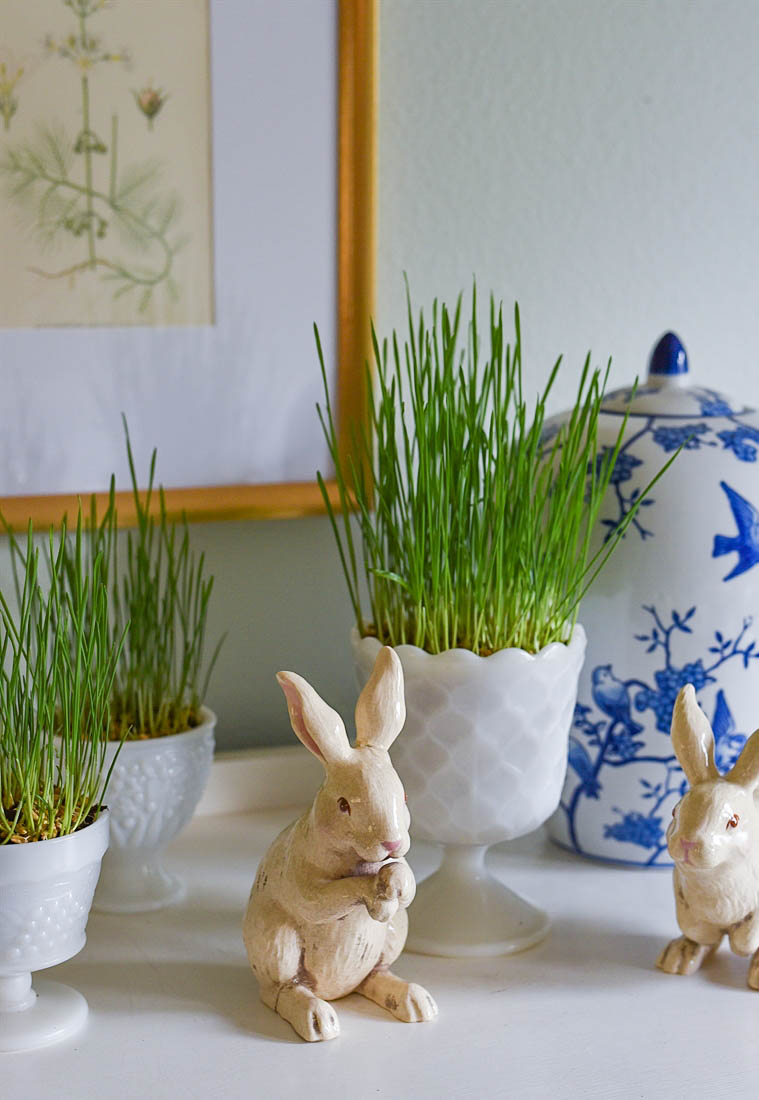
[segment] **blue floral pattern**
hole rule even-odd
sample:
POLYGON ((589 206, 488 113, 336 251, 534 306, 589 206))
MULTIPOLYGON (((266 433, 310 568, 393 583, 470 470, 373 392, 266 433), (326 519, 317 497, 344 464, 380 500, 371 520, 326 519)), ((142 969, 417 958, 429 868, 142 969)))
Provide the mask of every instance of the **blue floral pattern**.
MULTIPOLYGON (((699 450, 706 447, 720 448, 731 452, 740 462, 755 462, 759 451, 759 428, 740 422, 738 413, 715 391, 701 389, 691 391, 699 404, 701 417, 707 419, 716 417, 729 419, 734 427, 717 431, 703 419, 678 424, 677 419, 653 414, 645 417, 643 425, 622 443, 610 481, 609 496, 614 512, 599 521, 606 529, 606 541, 610 538, 638 500, 641 491, 640 487, 630 490, 626 483, 632 481, 634 470, 644 463, 634 452, 638 443, 648 436, 667 454, 673 454, 681 445, 686 450, 699 450)), ((644 524, 642 508, 655 505, 655 498, 647 495, 630 525, 643 540, 653 536, 653 532, 644 524)), ((598 469, 611 448, 604 445, 596 460, 598 469)))
MULTIPOLYGON (((699 437, 710 431, 705 423, 695 423, 682 426, 660 426, 653 429, 653 440, 667 452, 673 452, 683 445, 685 449, 699 449, 704 441, 699 437)), ((710 443, 706 445, 714 446, 717 444, 710 443)))
POLYGON ((757 448, 752 444, 759 443, 759 431, 752 426, 742 425, 732 430, 726 429, 716 433, 726 450, 731 450, 740 461, 749 462, 756 462, 757 448))
MULTIPOLYGON (((610 475, 610 483, 615 486, 631 479, 636 468, 642 465, 642 461, 630 453, 620 451, 610 475)), ((608 458, 613 453, 614 447, 605 445, 596 457, 596 474, 598 475, 608 458)))
POLYGON ((739 411, 732 408, 724 396, 710 389, 703 388, 694 390, 694 395, 699 403, 702 417, 727 417, 731 418, 737 415, 740 415, 739 411))
MULTIPOLYGON (((678 663, 673 650, 682 637, 693 634, 692 624, 698 612, 695 606, 682 613, 672 610, 667 623, 653 605, 642 607, 649 618, 647 631, 635 635, 636 640, 646 646, 646 654, 657 654, 660 661, 649 683, 637 678, 624 679, 616 675, 611 665, 597 666, 591 673, 593 706, 577 702, 569 748, 569 773, 561 808, 566 817, 571 845, 577 852, 584 853, 577 836, 577 815, 583 799, 600 799, 606 770, 636 764, 653 765, 660 778, 639 780, 641 807, 612 808, 619 819, 604 824, 604 838, 643 848, 648 854, 644 861, 651 866, 661 861, 666 849, 664 822, 671 804, 688 788, 668 738, 672 711, 677 694, 684 683, 693 683, 697 691, 718 680, 714 673, 724 664, 738 659, 747 670, 752 660, 759 659, 757 641, 746 639, 753 620, 746 618, 731 638, 717 630, 706 654, 678 663), (649 711, 655 716, 655 729, 667 738, 660 750, 648 751, 640 734, 644 729, 633 717, 633 712, 642 713, 649 711)), ((719 690, 712 722, 716 746, 715 757, 722 771, 733 765, 745 741, 745 734, 738 733, 723 690, 719 690)))
POLYGON ((653 816, 648 816, 636 811, 625 813, 614 807, 614 812, 620 814, 622 821, 604 825, 604 836, 622 842, 632 843, 646 849, 654 848, 659 845, 663 832, 661 817, 653 816))

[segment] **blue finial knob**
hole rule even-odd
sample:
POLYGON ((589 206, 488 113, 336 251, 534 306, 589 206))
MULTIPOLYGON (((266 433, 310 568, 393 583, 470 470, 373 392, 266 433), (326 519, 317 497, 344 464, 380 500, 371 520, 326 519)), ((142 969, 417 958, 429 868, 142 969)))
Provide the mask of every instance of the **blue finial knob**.
POLYGON ((657 376, 670 376, 686 374, 688 370, 688 363, 686 351, 679 337, 673 332, 667 332, 660 339, 652 351, 649 363, 649 374, 657 376))

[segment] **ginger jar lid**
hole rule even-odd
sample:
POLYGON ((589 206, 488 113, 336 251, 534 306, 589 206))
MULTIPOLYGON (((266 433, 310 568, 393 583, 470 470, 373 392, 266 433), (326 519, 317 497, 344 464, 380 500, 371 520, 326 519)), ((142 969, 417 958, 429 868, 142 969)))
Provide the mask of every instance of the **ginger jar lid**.
POLYGON ((730 417, 752 413, 753 409, 712 389, 692 384, 686 351, 682 342, 674 332, 667 332, 658 341, 650 356, 647 378, 639 383, 635 393, 630 385, 606 394, 602 407, 604 413, 624 415, 629 410, 630 416, 660 416, 678 418, 730 417))

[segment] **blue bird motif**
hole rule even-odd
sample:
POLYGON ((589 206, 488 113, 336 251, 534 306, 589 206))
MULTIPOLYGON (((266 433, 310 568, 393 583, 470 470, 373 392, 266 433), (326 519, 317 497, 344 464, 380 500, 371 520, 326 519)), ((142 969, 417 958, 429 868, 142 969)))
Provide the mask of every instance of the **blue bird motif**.
POLYGON ((598 799, 601 787, 595 774, 592 762, 586 750, 575 737, 569 736, 569 751, 568 755, 569 763, 580 778, 582 787, 587 797, 598 799))
POLYGON ((627 686, 612 674, 612 665, 602 665, 595 668, 592 673, 592 698, 601 711, 614 721, 622 723, 631 735, 643 730, 643 726, 633 721, 631 717, 629 692, 627 686))
POLYGON ((712 555, 714 558, 736 551, 738 555, 738 560, 734 567, 722 580, 727 581, 747 571, 759 562, 759 513, 755 507, 725 482, 721 480, 720 484, 728 499, 738 530, 736 536, 715 535, 712 555))
POLYGON ((715 710, 712 720, 712 726, 715 742, 715 762, 720 772, 724 774, 734 765, 746 741, 746 735, 736 732, 736 725, 732 714, 726 700, 724 691, 720 689, 717 694, 715 710))

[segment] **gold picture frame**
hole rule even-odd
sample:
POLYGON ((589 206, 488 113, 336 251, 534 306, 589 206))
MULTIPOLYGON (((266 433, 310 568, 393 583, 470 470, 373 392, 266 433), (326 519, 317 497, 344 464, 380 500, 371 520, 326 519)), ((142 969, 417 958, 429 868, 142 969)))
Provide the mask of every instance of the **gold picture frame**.
MULTIPOLYGON (((338 0, 337 189, 337 411, 340 453, 348 451, 351 423, 362 423, 365 415, 365 373, 363 367, 371 351, 370 322, 374 301, 376 241, 375 216, 378 0, 338 0)), ((191 522, 295 517, 322 513, 325 507, 316 480, 262 484, 234 484, 192 488, 166 488, 165 498, 170 515, 177 517, 184 513, 191 522)), ((7 523, 15 529, 24 528, 31 520, 38 529, 60 524, 64 515, 76 514, 80 495, 70 494, 0 497, 0 508, 7 523)), ((132 526, 136 519, 131 491, 117 492, 119 526, 132 526)), ((334 482, 326 483, 331 499, 337 500, 334 482)), ((107 493, 95 494, 100 508, 106 500, 107 493)))

